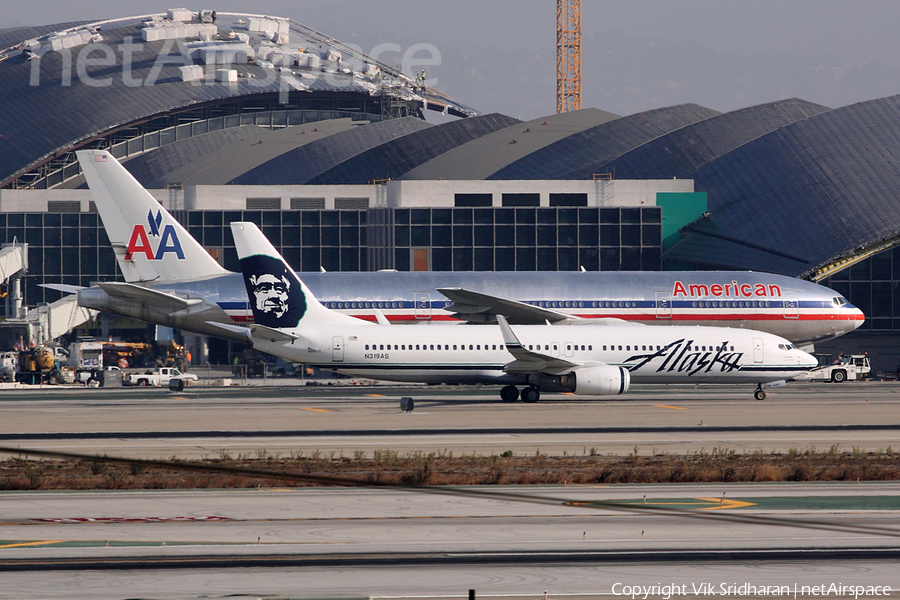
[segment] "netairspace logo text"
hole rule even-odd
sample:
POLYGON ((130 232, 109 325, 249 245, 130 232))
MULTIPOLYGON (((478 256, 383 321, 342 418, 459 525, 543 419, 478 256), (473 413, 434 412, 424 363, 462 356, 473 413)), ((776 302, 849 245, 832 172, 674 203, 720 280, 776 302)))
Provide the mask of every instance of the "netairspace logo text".
POLYGON ((785 596, 802 597, 823 596, 852 597, 856 599, 862 597, 891 596, 892 587, 888 586, 845 585, 838 583, 815 585, 761 585, 746 583, 721 583, 717 586, 711 583, 689 584, 628 585, 621 583, 617 583, 612 586, 612 594, 616 596, 627 596, 636 599, 646 600, 651 596, 668 600, 675 596, 691 595, 710 596, 785 596))

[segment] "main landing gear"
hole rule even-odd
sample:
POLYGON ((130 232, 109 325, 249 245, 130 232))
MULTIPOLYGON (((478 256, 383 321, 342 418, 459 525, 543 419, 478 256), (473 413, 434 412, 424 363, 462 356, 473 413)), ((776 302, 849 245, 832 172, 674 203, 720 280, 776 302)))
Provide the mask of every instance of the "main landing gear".
MULTIPOLYGON (((530 403, 535 403, 539 401, 540 397, 540 390, 535 386, 527 386, 521 390, 521 398, 523 402, 530 403)), ((520 396, 519 390, 514 385, 509 385, 502 388, 500 393, 501 399, 505 402, 514 402, 518 400, 520 396)))
POLYGON ((760 387, 759 387, 754 391, 754 396, 756 400, 761 401, 765 400, 766 396, 766 392, 760 387))

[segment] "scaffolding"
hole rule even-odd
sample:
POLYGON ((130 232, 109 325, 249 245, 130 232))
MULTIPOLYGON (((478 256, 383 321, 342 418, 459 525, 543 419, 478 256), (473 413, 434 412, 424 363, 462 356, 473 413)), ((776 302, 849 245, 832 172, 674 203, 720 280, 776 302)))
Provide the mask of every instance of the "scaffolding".
POLYGON ((381 115, 383 120, 397 119, 410 116, 410 109, 409 102, 404 98, 401 88, 397 85, 384 83, 381 88, 381 115))

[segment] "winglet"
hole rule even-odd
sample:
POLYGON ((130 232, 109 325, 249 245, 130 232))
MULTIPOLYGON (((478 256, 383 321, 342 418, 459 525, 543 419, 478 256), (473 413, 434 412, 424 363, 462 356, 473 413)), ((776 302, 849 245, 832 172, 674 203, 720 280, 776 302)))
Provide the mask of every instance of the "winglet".
POLYGON ((521 348, 522 346, 516 335, 515 335, 506 319, 503 315, 497 314, 497 321, 500 327, 505 346, 509 349, 521 348))

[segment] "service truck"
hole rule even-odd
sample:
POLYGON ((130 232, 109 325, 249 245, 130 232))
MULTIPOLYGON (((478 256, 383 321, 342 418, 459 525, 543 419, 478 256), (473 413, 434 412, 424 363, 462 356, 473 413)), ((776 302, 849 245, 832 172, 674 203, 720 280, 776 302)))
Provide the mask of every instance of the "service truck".
POLYGON ((96 341, 91 337, 81 337, 69 346, 68 363, 68 367, 74 367, 75 371, 75 380, 80 383, 89 383, 96 380, 96 374, 103 369, 103 347, 102 343, 96 341))
POLYGON ((838 383, 861 380, 871 377, 871 367, 867 354, 847 355, 840 355, 837 360, 832 360, 832 354, 814 354, 818 360, 819 366, 808 372, 794 379, 800 381, 827 381, 838 383))

